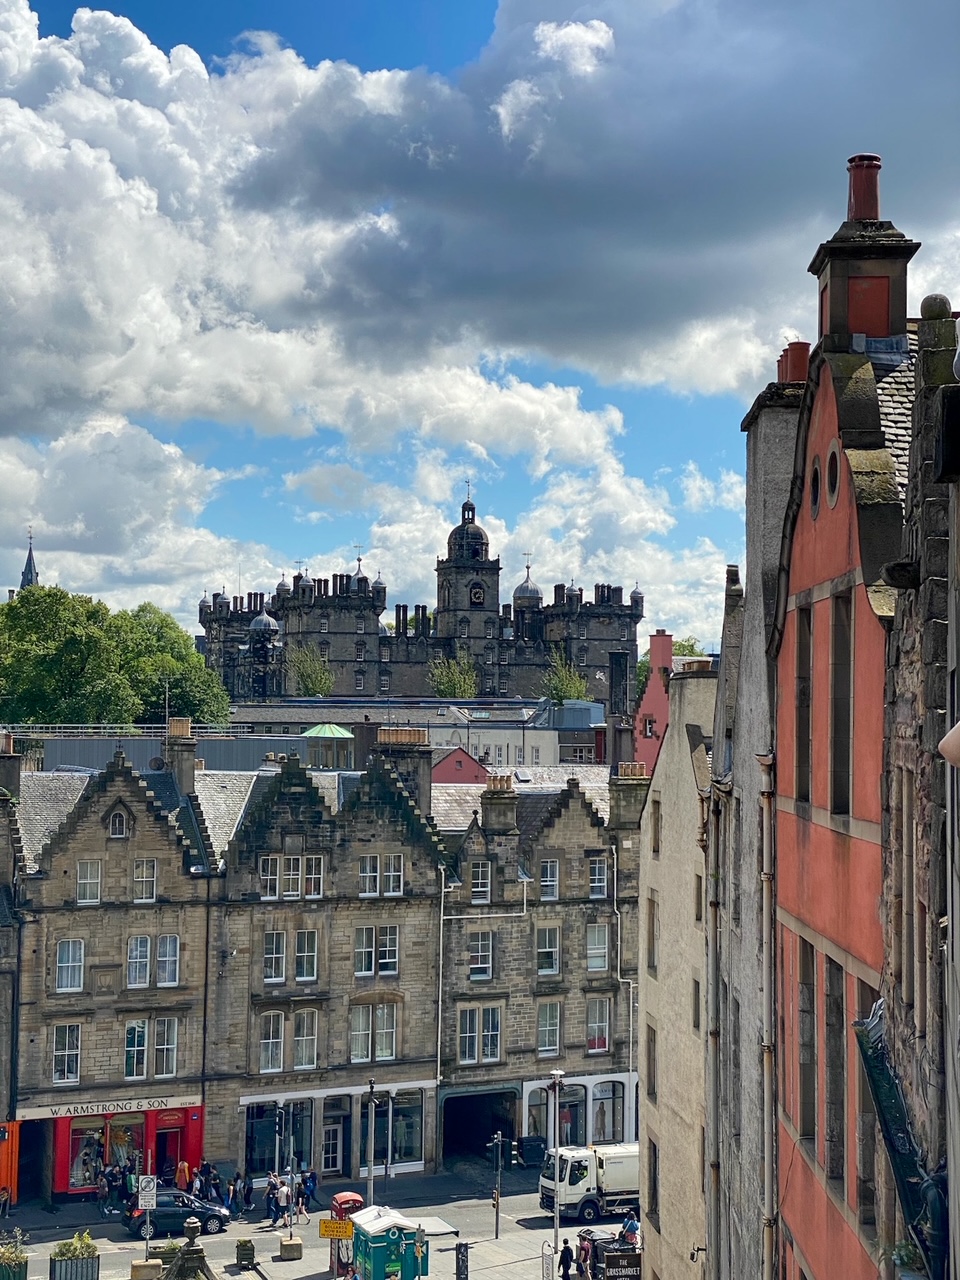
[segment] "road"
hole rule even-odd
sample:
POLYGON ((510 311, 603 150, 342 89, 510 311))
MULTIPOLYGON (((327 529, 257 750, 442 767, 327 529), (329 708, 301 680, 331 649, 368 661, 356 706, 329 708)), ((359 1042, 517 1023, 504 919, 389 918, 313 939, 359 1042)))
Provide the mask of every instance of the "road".
MULTIPOLYGON (((418 1214, 443 1218, 470 1244, 470 1275, 484 1275, 495 1267, 509 1265, 520 1280, 540 1280, 542 1244, 553 1240, 552 1219, 539 1209, 535 1176, 516 1172, 506 1179, 502 1198, 500 1240, 494 1240, 494 1213, 489 1192, 482 1184, 492 1185, 492 1173, 481 1165, 461 1172, 456 1178, 419 1179, 398 1179, 385 1190, 379 1182, 375 1202, 388 1204, 416 1222, 418 1214), (430 1191, 442 1193, 431 1203, 430 1191)), ((57 1241, 71 1236, 78 1225, 88 1226, 101 1251, 101 1280, 115 1280, 129 1276, 130 1261, 144 1257, 144 1242, 131 1237, 118 1222, 100 1220, 93 1206, 70 1206, 69 1222, 24 1211, 19 1224, 29 1231, 30 1277, 46 1276, 48 1256, 57 1241)), ((273 1280, 302 1280, 328 1271, 329 1241, 319 1239, 318 1222, 327 1212, 312 1212, 309 1223, 293 1228, 304 1244, 302 1262, 279 1261, 279 1232, 255 1215, 252 1222, 232 1223, 222 1235, 200 1237, 206 1256, 215 1268, 235 1273, 235 1241, 239 1238, 253 1238, 258 1261, 273 1280)), ((455 1274, 453 1236, 432 1240, 429 1273, 431 1280, 450 1280, 455 1274)), ((561 1229, 575 1242, 576 1224, 561 1229)), ((18 1216, 9 1220, 11 1226, 18 1223, 18 1216)))

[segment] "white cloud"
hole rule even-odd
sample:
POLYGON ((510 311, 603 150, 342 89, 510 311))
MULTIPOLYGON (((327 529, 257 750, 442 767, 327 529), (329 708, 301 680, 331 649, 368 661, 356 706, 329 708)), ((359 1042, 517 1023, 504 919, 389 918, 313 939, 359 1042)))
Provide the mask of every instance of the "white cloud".
POLYGON ((743 513, 745 507, 746 493, 745 476, 728 469, 721 469, 718 479, 714 481, 704 475, 695 461, 687 461, 679 478, 679 483, 686 509, 693 512, 704 512, 715 507, 743 513))
POLYGON ((533 34, 539 56, 559 62, 570 72, 576 75, 590 75, 597 69, 604 57, 614 50, 614 33, 606 23, 598 19, 592 19, 586 22, 566 22, 560 23, 548 21, 538 23, 533 34))

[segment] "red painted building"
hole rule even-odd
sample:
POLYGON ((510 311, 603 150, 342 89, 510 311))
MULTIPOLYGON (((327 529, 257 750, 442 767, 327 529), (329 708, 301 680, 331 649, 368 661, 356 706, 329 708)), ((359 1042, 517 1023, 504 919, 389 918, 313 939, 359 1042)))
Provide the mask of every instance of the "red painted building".
POLYGON ((877 1280, 877 1222, 886 1193, 883 1156, 876 1149, 874 1112, 850 1024, 869 1012, 879 992, 883 964, 881 812, 884 724, 885 642, 896 594, 881 581, 881 566, 899 554, 902 511, 898 472, 909 436, 913 373, 906 312, 906 266, 919 246, 879 217, 878 157, 858 156, 851 159, 848 219, 816 253, 809 269, 819 281, 820 340, 811 354, 800 413, 792 486, 783 531, 775 626, 770 650, 777 662, 776 869, 778 1006, 778 1161, 781 1255, 785 1280, 877 1280))
POLYGON ((645 764, 647 776, 652 776, 669 720, 669 700, 668 685, 673 669, 673 637, 661 628, 650 636, 650 668, 648 680, 635 714, 635 742, 634 759, 645 764))
POLYGON ((432 783, 461 783, 484 784, 489 776, 490 771, 461 747, 446 749, 438 749, 433 752, 432 783))

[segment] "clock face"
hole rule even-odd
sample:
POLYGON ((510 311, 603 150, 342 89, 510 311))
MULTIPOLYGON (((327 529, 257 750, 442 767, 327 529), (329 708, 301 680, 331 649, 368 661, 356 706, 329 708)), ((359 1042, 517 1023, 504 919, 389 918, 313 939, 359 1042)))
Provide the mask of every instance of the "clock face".
POLYGON ((475 585, 470 588, 470 601, 471 605, 477 605, 482 606, 484 602, 484 588, 479 585, 475 585))

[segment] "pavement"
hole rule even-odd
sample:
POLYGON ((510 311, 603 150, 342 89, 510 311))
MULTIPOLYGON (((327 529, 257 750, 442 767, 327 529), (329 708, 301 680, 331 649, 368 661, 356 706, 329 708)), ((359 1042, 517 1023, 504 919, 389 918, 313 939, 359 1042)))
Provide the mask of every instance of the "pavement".
MULTIPOLYGON (((553 1220, 539 1209, 537 1189, 538 1170, 517 1168, 502 1171, 500 1237, 495 1238, 492 1196, 494 1173, 488 1162, 467 1159, 450 1163, 441 1174, 404 1176, 375 1182, 375 1203, 398 1209, 415 1221, 418 1214, 441 1217, 459 1231, 459 1239, 469 1243, 469 1274, 482 1275, 504 1265, 513 1268, 512 1280, 541 1280, 541 1246, 553 1247, 553 1220)), ((73 1200, 47 1209, 37 1203, 26 1202, 14 1207, 7 1219, 0 1219, 0 1231, 18 1227, 27 1234, 30 1257, 28 1276, 33 1280, 47 1274, 47 1260, 55 1243, 87 1228, 101 1249, 101 1280, 118 1280, 129 1275, 130 1261, 144 1257, 145 1243, 130 1236, 117 1219, 102 1220, 94 1202, 73 1200)), ((351 1189, 366 1197, 366 1183, 337 1182, 324 1184, 317 1193, 322 1209, 311 1213, 309 1223, 294 1227, 293 1234, 303 1239, 303 1259, 295 1262, 279 1261, 280 1233, 261 1218, 262 1191, 258 1192, 252 1218, 231 1224, 224 1234, 200 1238, 208 1259, 214 1268, 231 1276, 241 1274, 235 1264, 235 1243, 238 1238, 253 1238, 258 1266, 267 1280, 302 1280, 329 1272, 329 1242, 319 1240, 319 1219, 327 1216, 332 1194, 351 1189)), ((455 1236, 434 1239, 430 1244, 429 1280, 455 1280, 455 1236)), ((566 1233, 575 1243, 576 1223, 561 1226, 561 1237, 566 1233)), ((551 1276, 557 1270, 551 1260, 551 1276)))

